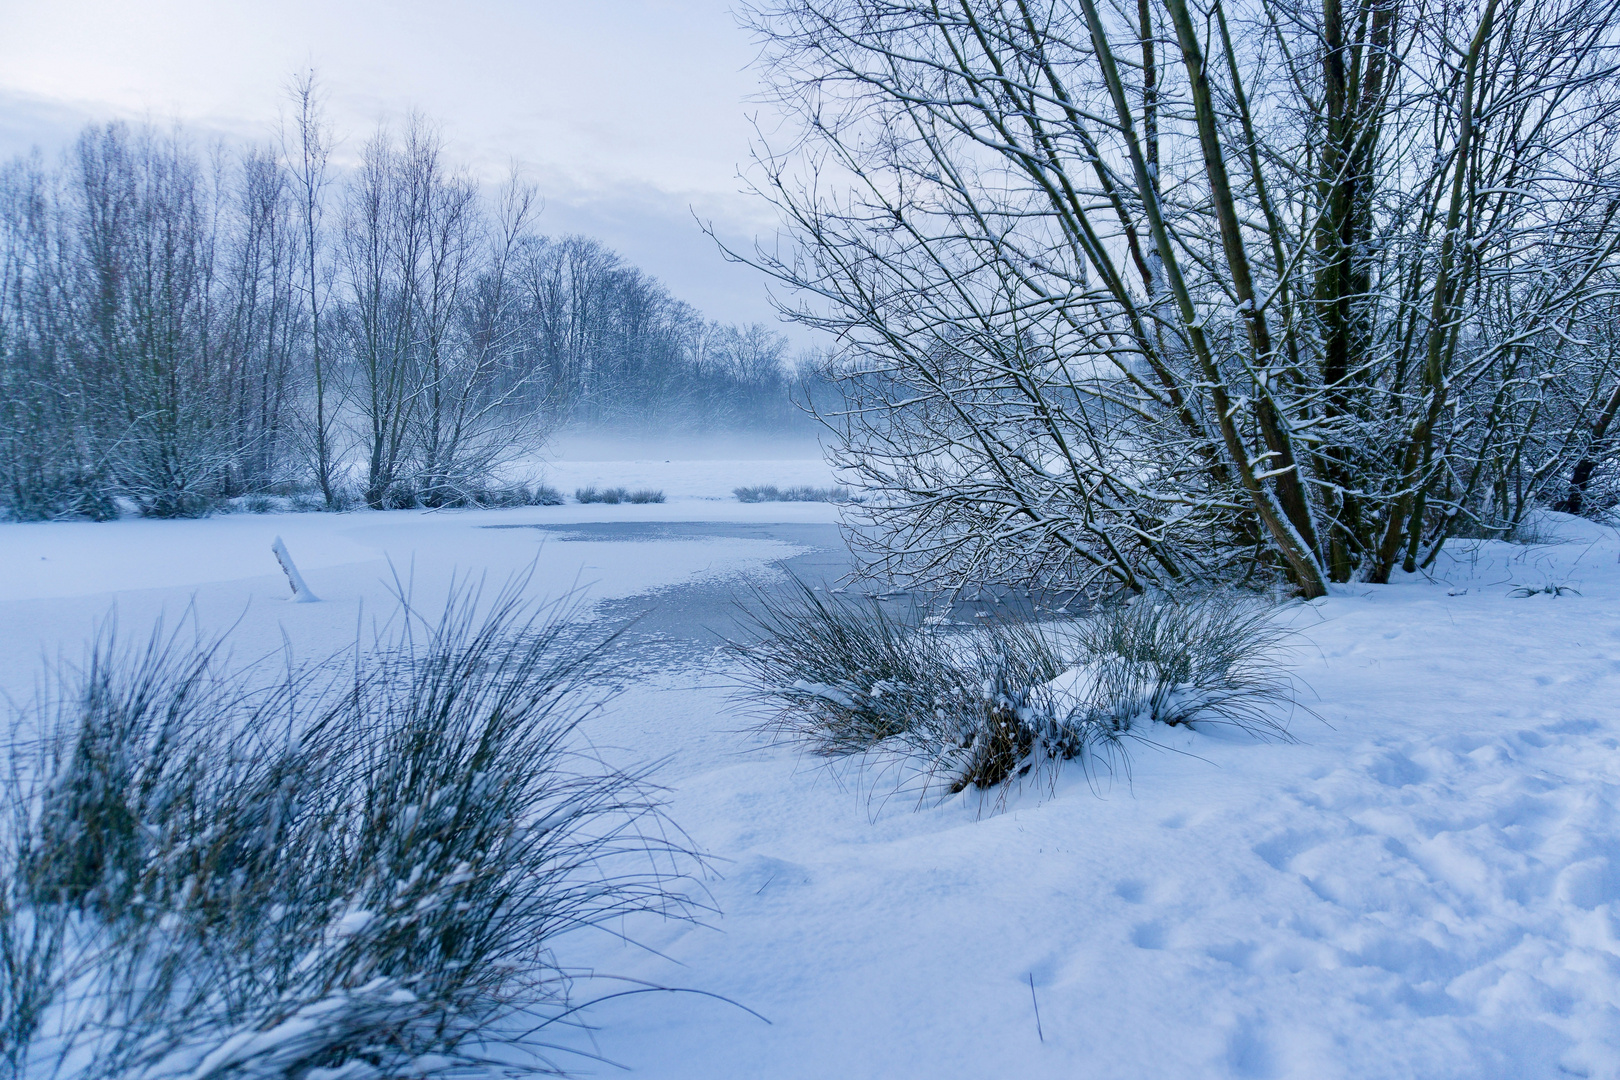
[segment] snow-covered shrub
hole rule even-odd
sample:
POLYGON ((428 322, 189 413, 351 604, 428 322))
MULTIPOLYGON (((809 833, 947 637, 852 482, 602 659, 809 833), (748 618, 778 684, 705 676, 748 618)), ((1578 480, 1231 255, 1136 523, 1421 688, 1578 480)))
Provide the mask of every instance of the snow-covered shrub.
POLYGON ((57 469, 29 468, 30 461, 11 456, 15 447, 3 445, 7 441, 0 437, 0 510, 6 518, 23 521, 64 520, 85 519, 95 521, 110 521, 119 517, 119 508, 104 479, 92 472, 57 469))
POLYGON ((566 501, 562 493, 556 488, 543 483, 536 483, 531 490, 531 505, 550 506, 563 505, 566 501))
POLYGON ((104 634, 83 669, 61 673, 46 704, 13 723, 13 813, 0 838, 0 972, 6 979, 0 1051, 21 1070, 45 1063, 79 1077, 168 1075, 380 1077, 452 1070, 501 1050, 503 1035, 547 1025, 568 1009, 570 982, 551 953, 562 933, 642 911, 682 917, 692 909, 679 890, 685 858, 642 777, 611 768, 590 754, 575 727, 596 700, 590 679, 602 646, 582 641, 557 611, 525 607, 513 586, 492 599, 465 590, 433 621, 405 608, 392 632, 358 657, 269 679, 261 668, 228 665, 219 643, 156 631, 144 649, 125 650, 104 634))
POLYGON ((559 490, 544 484, 529 485, 521 481, 502 484, 488 484, 481 482, 462 484, 452 484, 442 481, 434 485, 408 483, 401 481, 390 488, 384 503, 390 508, 400 509, 418 506, 436 508, 512 508, 535 505, 560 505, 565 501, 559 490))
POLYGON ((626 500, 630 494, 627 489, 621 487, 598 489, 594 484, 576 490, 575 497, 578 502, 584 504, 600 503, 607 504, 618 504, 626 500))
POLYGON ((378 509, 398 510, 418 508, 421 504, 418 492, 414 484, 403 481, 396 481, 384 489, 374 501, 378 509))
POLYGON ((279 511, 290 506, 289 500, 281 499, 271 495, 261 494, 251 494, 240 498, 240 509, 248 513, 261 514, 279 511))
POLYGON ((796 578, 786 596, 760 592, 745 613, 755 640, 731 642, 731 653, 740 661, 764 703, 772 708, 771 729, 824 755, 861 753, 914 728, 919 717, 932 711, 937 696, 958 685, 958 667, 948 645, 938 636, 920 631, 916 618, 888 612, 876 599, 866 604, 826 593, 796 578))
POLYGON ((782 501, 789 502, 825 502, 829 503, 862 502, 860 498, 851 495, 847 489, 840 487, 829 487, 797 486, 784 489, 771 485, 736 487, 733 495, 742 503, 752 503, 782 501))
POLYGON ((1225 593, 1179 601, 1138 599, 1132 604, 1101 607, 1073 624, 1082 663, 1068 672, 1058 688, 1093 720, 1120 732, 1147 721, 1176 725, 1193 721, 1229 723, 1255 734, 1284 735, 1280 714, 1293 706, 1293 683, 1281 664, 1279 650, 1289 633, 1272 622, 1271 610, 1259 601, 1225 593))
POLYGON ((875 598, 866 603, 823 593, 797 580, 784 597, 761 592, 749 612, 753 640, 730 643, 755 699, 768 710, 766 729, 824 756, 894 754, 949 791, 992 787, 1034 769, 1114 745, 1135 726, 1155 721, 1173 726, 1194 720, 1233 723, 1255 734, 1283 734, 1277 711, 1292 704, 1292 686, 1275 653, 1285 633, 1272 625, 1266 607, 1234 596, 1100 608, 1080 618, 1045 623, 995 620, 964 630, 930 624, 914 610, 894 614, 875 598))
POLYGON ((519 482, 501 486, 480 488, 464 493, 449 493, 441 505, 448 506, 471 506, 491 508, 511 508, 534 505, 534 494, 526 484, 519 482))
POLYGON ((657 489, 639 489, 632 491, 623 487, 615 487, 600 489, 593 484, 576 490, 575 497, 578 502, 584 504, 600 503, 616 505, 621 503, 644 504, 665 502, 664 492, 657 489))
POLYGON ((961 633, 927 625, 916 609, 893 614, 877 598, 864 602, 830 595, 797 580, 784 598, 761 592, 748 612, 755 640, 730 643, 757 700, 768 709, 767 730, 825 756, 894 755, 912 761, 929 780, 955 792, 970 786, 991 787, 1028 770, 1037 762, 1070 758, 1082 752, 1101 730, 1049 692, 1073 650, 1062 633, 1031 623, 997 622, 961 633))
MULTIPOLYGON (((290 509, 297 512, 314 512, 326 510, 328 506, 324 497, 319 491, 297 492, 290 497, 290 509)), ((355 499, 349 489, 340 489, 342 493, 335 509, 349 509, 355 499)))

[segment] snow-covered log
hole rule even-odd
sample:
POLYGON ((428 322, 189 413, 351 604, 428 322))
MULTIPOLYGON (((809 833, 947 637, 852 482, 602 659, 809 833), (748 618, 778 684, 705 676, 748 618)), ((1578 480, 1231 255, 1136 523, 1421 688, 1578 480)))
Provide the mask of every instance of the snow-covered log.
POLYGON ((319 597, 310 589, 297 568, 281 537, 277 536, 272 544, 271 549, 287 578, 292 590, 292 601, 302 603, 319 602, 319 597))

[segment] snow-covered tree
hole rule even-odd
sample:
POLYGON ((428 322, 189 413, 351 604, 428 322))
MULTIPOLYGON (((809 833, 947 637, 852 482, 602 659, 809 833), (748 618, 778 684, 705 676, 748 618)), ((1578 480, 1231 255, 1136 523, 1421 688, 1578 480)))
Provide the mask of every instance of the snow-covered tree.
POLYGON ((1038 576, 1131 588, 1280 571, 1308 597, 1353 577, 1376 582, 1427 563, 1458 530, 1506 530, 1536 503, 1584 486, 1576 463, 1604 450, 1617 377, 1607 333, 1620 241, 1619 87, 1615 0, 1059 0, 782 0, 751 11, 792 142, 762 149, 760 190, 777 204, 796 245, 754 259, 794 290, 797 317, 838 334, 848 405, 837 412, 840 460, 880 491, 865 538, 881 566, 935 577, 1038 576))

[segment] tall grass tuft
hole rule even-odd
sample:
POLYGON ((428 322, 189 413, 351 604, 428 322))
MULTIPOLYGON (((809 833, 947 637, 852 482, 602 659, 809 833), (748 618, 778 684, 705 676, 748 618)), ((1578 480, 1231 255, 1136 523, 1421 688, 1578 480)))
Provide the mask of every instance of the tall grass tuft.
POLYGON ((657 489, 639 489, 632 491, 623 487, 616 487, 600 489, 593 485, 577 489, 574 496, 578 502, 584 504, 598 503, 616 505, 622 503, 641 504, 665 502, 664 492, 657 489))
POLYGON ((922 778, 925 792, 943 784, 946 791, 992 787, 1045 761, 1075 757, 1104 730, 1066 709, 1047 687, 1063 673, 1066 656, 1064 640, 1037 623, 994 623, 959 634, 926 626, 916 609, 892 612, 874 598, 862 601, 824 593, 796 579, 783 595, 759 591, 745 614, 753 640, 730 642, 730 651, 744 671, 754 699, 766 709, 766 730, 825 757, 876 756, 902 762, 922 778))
POLYGON ((594 683, 606 643, 582 641, 561 610, 524 604, 519 582, 488 597, 464 588, 431 620, 404 604, 387 634, 337 664, 271 674, 261 665, 231 665, 220 641, 159 630, 133 650, 104 632, 83 667, 59 672, 42 706, 15 720, 12 763, 11 813, 0 840, 0 966, 10 986, 1 991, 0 1053, 18 1073, 38 1067, 83 1077, 280 1076, 363 1078, 441 1073, 492 1061, 526 1071, 555 1071, 542 1037, 517 1050, 507 1036, 557 1023, 576 996, 554 948, 570 932, 641 912, 688 919, 697 909, 682 887, 693 864, 643 775, 613 769, 591 753, 577 726, 600 699, 594 683))
POLYGON ((895 613, 879 603, 830 595, 795 580, 784 593, 757 592, 746 612, 751 637, 729 643, 753 699, 765 709, 765 730, 820 755, 837 758, 861 755, 903 763, 906 775, 922 775, 927 789, 991 788, 1056 763, 1100 751, 1110 763, 1122 738, 1149 723, 1229 722, 1259 736, 1286 736, 1284 721, 1293 704, 1292 683, 1277 657, 1286 633, 1274 627, 1266 607, 1234 597, 1108 607, 1062 622, 995 621, 963 630, 930 625, 916 609, 895 613))
POLYGON ((627 489, 620 487, 600 489, 593 484, 576 490, 575 497, 580 504, 591 504, 596 503, 617 505, 622 502, 628 497, 629 493, 627 489))
POLYGON ((844 487, 832 487, 794 486, 783 489, 773 485, 740 486, 734 489, 734 496, 742 503, 753 503, 781 501, 790 502, 824 502, 831 503, 862 502, 861 498, 853 495, 844 487))
POLYGON ((1231 595, 1214 595, 1179 601, 1140 599, 1132 604, 1105 607, 1074 623, 1081 677, 1072 688, 1093 718, 1121 732, 1145 721, 1175 726, 1192 722, 1227 724, 1256 735, 1286 737, 1285 717, 1294 707, 1293 682, 1281 660, 1289 632, 1274 623, 1271 609, 1257 600, 1231 595))
POLYGON ((822 592, 795 577, 783 595, 757 589, 742 615, 755 640, 731 642, 728 649, 748 674, 761 700, 771 708, 770 729, 822 755, 837 756, 866 752, 888 739, 904 736, 915 728, 918 717, 932 712, 938 695, 961 682, 961 666, 942 638, 920 631, 916 619, 887 611, 876 599, 862 602, 822 592))

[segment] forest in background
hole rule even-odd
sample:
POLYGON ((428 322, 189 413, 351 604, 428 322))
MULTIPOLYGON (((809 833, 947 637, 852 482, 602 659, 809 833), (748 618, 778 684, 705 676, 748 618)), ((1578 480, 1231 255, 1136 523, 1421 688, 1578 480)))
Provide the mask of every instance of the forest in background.
POLYGON ((784 337, 760 324, 739 327, 711 321, 593 238, 541 234, 539 193, 516 173, 491 194, 447 156, 441 133, 418 116, 363 143, 354 167, 341 172, 329 161, 333 142, 311 80, 295 86, 291 121, 277 145, 201 148, 183 131, 93 124, 53 166, 37 154, 0 166, 0 510, 16 520, 117 516, 121 499, 148 516, 192 516, 242 494, 298 492, 328 508, 475 505, 499 496, 506 466, 533 453, 562 425, 656 425, 666 431, 739 431, 804 423, 790 398, 793 371, 784 337))

